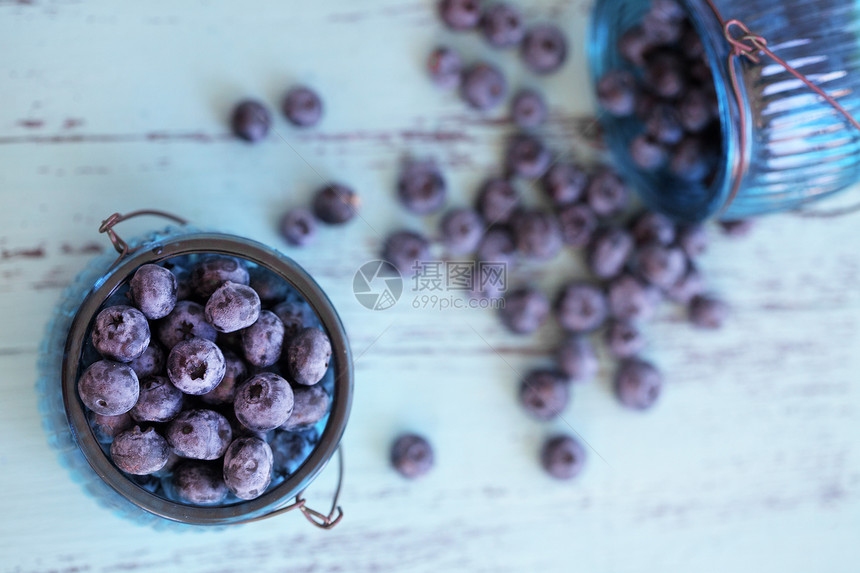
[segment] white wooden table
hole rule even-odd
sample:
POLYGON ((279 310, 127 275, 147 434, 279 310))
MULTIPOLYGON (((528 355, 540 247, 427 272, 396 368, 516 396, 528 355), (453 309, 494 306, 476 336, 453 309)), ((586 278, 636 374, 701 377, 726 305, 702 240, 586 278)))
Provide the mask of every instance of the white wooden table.
MULTIPOLYGON (((515 55, 490 52, 476 36, 452 36, 437 25, 431 0, 360 0, 120 3, 72 0, 0 0, 0 367, 3 395, 0 401, 0 569, 7 571, 370 571, 856 572, 860 561, 860 333, 860 228, 857 217, 823 220, 786 215, 769 218, 745 242, 716 238, 702 265, 710 283, 733 307, 732 319, 720 333, 695 333, 672 308, 648 327, 649 355, 667 374, 667 388, 656 409, 642 415, 621 409, 610 392, 611 364, 604 360, 598 380, 577 389, 563 420, 544 425, 527 419, 515 401, 518 373, 547 362, 546 350, 559 335, 552 325, 528 339, 507 335, 490 312, 414 310, 405 298, 391 311, 371 312, 358 305, 350 289, 354 270, 377 254, 381 236, 400 226, 432 229, 433 224, 402 214, 391 193, 398 160, 407 153, 435 156, 447 168, 454 205, 470 202, 478 182, 498 164, 499 142, 510 126, 471 117, 454 96, 438 94, 423 75, 424 57, 437 42, 449 42, 473 59, 485 57, 504 66, 512 86, 533 84, 546 91, 554 114, 545 137, 559 152, 587 148, 576 128, 592 110, 584 51, 587 4, 549 0, 522 2, 530 20, 555 19, 569 31, 573 52, 563 72, 543 82, 524 72, 515 55), (61 290, 106 242, 95 230, 106 214, 154 206, 185 215, 197 223, 246 235, 284 249, 317 277, 340 311, 357 354, 355 402, 345 442, 347 465, 343 523, 330 533, 313 529, 298 514, 224 531, 183 534, 151 530, 117 518, 88 497, 60 466, 41 429, 34 384, 39 343, 61 290), (224 122, 234 102, 248 95, 275 104, 295 81, 314 85, 326 99, 326 118, 319 130, 299 134, 278 118, 277 135, 255 148, 232 141, 224 122), (306 202, 322 177, 347 181, 363 195, 363 218, 340 230, 325 229, 313 249, 287 249, 274 230, 283 209, 306 202), (552 431, 569 431, 568 423, 590 443, 588 467, 579 480, 558 484, 544 475, 535 458, 540 442, 552 431), (408 484, 388 468, 387 449, 393 435, 408 428, 428 435, 437 449, 438 467, 423 481, 408 484)), ((578 255, 565 254, 550 272, 532 275, 549 292, 566 278, 583 274, 578 255)), ((330 471, 312 488, 311 499, 323 507, 334 483, 330 471)), ((153 227, 152 220, 126 224, 130 234, 153 227)))

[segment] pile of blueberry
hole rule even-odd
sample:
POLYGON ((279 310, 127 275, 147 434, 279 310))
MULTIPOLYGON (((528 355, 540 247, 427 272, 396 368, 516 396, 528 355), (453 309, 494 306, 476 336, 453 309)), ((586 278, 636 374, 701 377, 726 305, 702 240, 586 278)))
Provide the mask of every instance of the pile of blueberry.
POLYGON ((228 255, 203 254, 170 258, 161 264, 143 264, 122 288, 109 299, 91 323, 88 341, 83 352, 77 393, 87 409, 92 431, 113 463, 141 487, 167 498, 199 506, 254 499, 295 472, 316 446, 330 410, 333 381, 330 368, 331 344, 312 309, 285 280, 267 269, 228 255))
POLYGON ((639 133, 630 142, 629 157, 640 169, 673 178, 683 183, 711 184, 716 172, 721 153, 722 138, 715 85, 702 42, 683 8, 673 0, 652 0, 650 9, 641 20, 623 33, 618 44, 619 51, 626 61, 626 67, 608 71, 597 83, 598 99, 603 111, 618 117, 635 117, 638 121, 639 133))
MULTIPOLYGON (((601 340, 618 363, 614 386, 620 405, 640 411, 653 406, 662 389, 662 375, 656 367, 640 356, 646 344, 640 327, 664 300, 687 306, 690 323, 699 328, 720 328, 727 314, 727 305, 707 292, 695 260, 707 248, 708 236, 703 225, 679 225, 655 211, 631 212, 631 193, 622 179, 609 167, 590 168, 558 159, 535 132, 548 116, 544 97, 530 88, 512 97, 509 116, 521 131, 509 140, 505 154, 503 176, 492 176, 481 185, 474 207, 451 208, 440 218, 439 239, 450 257, 474 256, 477 261, 508 264, 509 272, 519 260, 550 262, 564 247, 582 249, 591 278, 569 280, 552 299, 536 287, 525 283, 502 294, 489 288, 471 296, 505 298, 499 319, 508 330, 519 335, 532 335, 554 315, 565 334, 554 353, 554 367, 531 370, 522 381, 518 398, 526 411, 539 420, 558 418, 569 402, 571 385, 593 379, 599 367, 593 339, 601 340), (543 196, 528 204, 517 190, 517 180, 536 183, 543 196)), ((614 114, 633 113, 649 101, 649 133, 634 144, 634 154, 641 163, 655 145, 672 145, 671 169, 687 181, 706 179, 715 165, 709 151, 719 148, 719 128, 713 113, 713 89, 707 87, 708 70, 701 46, 678 4, 671 0, 657 0, 640 28, 648 42, 640 54, 650 86, 637 85, 628 72, 614 72, 600 82, 601 104, 614 114), (683 89, 667 90, 674 73, 691 68, 678 79, 683 89), (707 156, 707 171, 695 166, 707 156), (679 60, 681 49, 691 60, 679 60)), ((556 70, 564 62, 566 39, 551 25, 531 29, 542 41, 530 42, 517 8, 501 2, 483 9, 478 0, 441 0, 438 7, 443 22, 454 31, 480 28, 491 47, 520 46, 527 65, 538 74, 556 70)), ((457 89, 470 106, 483 111, 500 104, 507 98, 507 81, 497 69, 485 63, 463 69, 461 57, 450 47, 439 47, 431 53, 427 67, 433 83, 446 90, 457 89)), ((408 161, 401 171, 396 195, 407 210, 423 216, 444 209, 448 192, 445 179, 434 162, 425 159, 408 161)), ((573 436, 555 435, 546 440, 539 457, 544 468, 553 478, 568 479, 577 475, 585 462, 585 450, 573 436)), ((385 240, 382 255, 408 276, 417 262, 430 260, 430 239, 415 231, 399 230, 385 240)), ((411 434, 398 438, 391 451, 392 464, 406 477, 418 477, 432 466, 433 452, 424 438, 411 434)), ((721 223, 728 236, 741 236, 749 230, 749 220, 721 223)))

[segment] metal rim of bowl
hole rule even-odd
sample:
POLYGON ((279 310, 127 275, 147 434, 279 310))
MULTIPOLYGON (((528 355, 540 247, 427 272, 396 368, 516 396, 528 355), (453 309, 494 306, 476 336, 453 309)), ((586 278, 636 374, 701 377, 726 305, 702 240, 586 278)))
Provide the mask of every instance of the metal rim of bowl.
POLYGON ((351 406, 354 380, 351 353, 345 329, 329 298, 314 280, 298 263, 264 244, 241 237, 227 234, 195 232, 146 245, 131 255, 117 262, 91 290, 77 311, 67 337, 64 352, 61 381, 64 406, 72 435, 90 466, 101 479, 124 498, 141 509, 166 519, 188 524, 223 525, 263 516, 282 507, 314 481, 335 453, 345 430, 351 406), (275 273, 293 286, 316 313, 331 339, 334 368, 334 389, 329 419, 318 443, 303 464, 282 483, 255 499, 221 506, 196 506, 174 502, 144 490, 114 466, 97 441, 88 422, 85 408, 78 398, 76 389, 80 366, 80 359, 89 325, 104 302, 125 283, 140 265, 159 262, 172 257, 190 254, 220 254, 234 256, 257 264, 275 273))

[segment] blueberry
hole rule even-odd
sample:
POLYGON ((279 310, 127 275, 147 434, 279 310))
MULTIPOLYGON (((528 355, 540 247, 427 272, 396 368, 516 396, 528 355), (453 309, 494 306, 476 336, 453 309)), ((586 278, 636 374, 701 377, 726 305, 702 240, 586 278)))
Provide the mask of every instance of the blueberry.
POLYGON ((129 413, 136 422, 165 422, 171 420, 179 414, 183 406, 184 396, 182 392, 172 384, 168 378, 163 376, 152 376, 140 381, 139 399, 129 413))
POLYGON ((587 263, 590 270, 598 279, 609 279, 615 277, 623 271, 628 260, 633 251, 634 241, 631 234, 623 229, 615 227, 606 228, 594 235, 593 239, 588 248, 587 257, 587 263))
POLYGON ((418 478, 428 473, 434 465, 434 454, 431 444, 423 437, 412 433, 400 435, 391 446, 390 457, 391 464, 398 473, 404 477, 410 479, 418 478))
POLYGON ((686 181, 699 181, 703 179, 708 175, 711 168, 711 161, 700 139, 693 137, 686 137, 675 147, 669 164, 670 170, 675 176, 686 181))
POLYGON ((264 306, 275 304, 285 300, 292 291, 292 289, 288 282, 279 275, 272 271, 262 266, 254 266, 249 269, 249 286, 255 290, 264 306))
POLYGON ((172 349, 178 343, 195 337, 207 339, 214 342, 217 337, 217 331, 205 320, 204 307, 192 301, 179 301, 172 312, 158 324, 158 338, 167 350, 172 349))
POLYGON ((556 163, 546 172, 541 181, 543 190, 552 203, 558 206, 566 205, 576 202, 583 196, 589 181, 588 176, 582 168, 571 163, 556 163))
POLYGON ((605 170, 592 177, 586 190, 587 202, 597 216, 606 217, 617 214, 625 209, 629 200, 629 191, 621 179, 611 171, 605 170))
POLYGON ((519 127, 524 129, 537 127, 545 123, 548 113, 547 105, 543 97, 537 91, 529 89, 523 89, 515 95, 511 104, 511 117, 514 123, 519 127))
POLYGON ((575 333, 589 332, 600 327, 606 319, 608 314, 608 306, 605 295, 599 288, 588 283, 574 281, 565 285, 560 292, 556 301, 556 310, 558 321, 565 330, 575 333))
POLYGON ((152 427, 142 431, 139 426, 135 426, 133 429, 120 433, 113 441, 110 447, 111 458, 116 466, 124 472, 135 475, 147 475, 159 470, 167 463, 170 451, 168 444, 152 427))
POLYGON ((468 105, 477 110, 485 111, 496 107, 502 103, 507 94, 507 83, 503 74, 497 67, 487 63, 478 63, 467 69, 464 73, 461 88, 461 96, 468 105))
POLYGON ((477 249, 476 257, 480 262, 501 263, 507 265, 511 263, 516 249, 513 235, 507 227, 501 226, 495 226, 488 229, 484 235, 477 249))
POLYGON ((650 243, 638 249, 635 258, 635 266, 637 271, 645 280, 659 288, 664 289, 670 288, 676 281, 682 277, 686 269, 687 263, 686 257, 680 248, 664 246, 656 243, 650 243))
POLYGON ((479 214, 471 208, 456 208, 448 211, 442 218, 440 222, 440 233, 442 241, 448 252, 454 255, 464 255, 475 251, 482 238, 484 229, 484 223, 479 214))
POLYGON ((526 32, 521 45, 521 54, 527 67, 537 74, 547 74, 557 71, 564 63, 567 57, 567 41, 562 31, 557 26, 550 24, 539 24, 529 28, 526 32))
POLYGON ((653 287, 644 283, 630 274, 623 274, 610 282, 607 289, 607 296, 611 313, 615 318, 623 320, 642 320, 650 318, 655 312, 657 305, 660 300, 660 293, 653 287))
POLYGON ((222 415, 212 410, 200 409, 183 411, 167 425, 165 435, 168 442, 178 455, 189 458, 204 460, 213 460, 222 456, 232 440, 232 431, 229 421, 222 415))
POLYGON ((566 407, 569 401, 569 390, 565 378, 559 373, 549 370, 533 370, 527 374, 521 383, 519 394, 521 404, 528 413, 539 420, 549 420, 559 416, 566 407))
POLYGON ((634 356, 643 350, 645 346, 645 340, 640 330, 630 321, 616 319, 610 322, 605 333, 605 338, 607 347, 612 355, 617 358, 629 358, 634 356))
POLYGON ((719 222, 719 226, 725 235, 734 238, 746 237, 754 227, 754 221, 751 219, 738 219, 736 220, 724 220, 719 222))
POLYGON ((177 281, 175 275, 168 270, 160 266, 152 264, 145 264, 138 268, 130 281, 130 291, 131 297, 135 304, 148 319, 153 320, 165 317, 173 310, 177 300, 177 281))
POLYGON ((705 56, 705 48, 700 36, 693 26, 688 24, 684 27, 680 41, 680 50, 689 61, 697 61, 701 59, 705 56))
POLYGON ((703 130, 711 121, 713 117, 711 111, 712 109, 710 101, 703 91, 698 89, 690 89, 682 96, 679 106, 679 110, 683 127, 688 133, 697 133, 703 130))
POLYGON ((643 30, 654 45, 673 47, 681 40, 684 29, 683 21, 673 19, 666 19, 659 16, 652 11, 644 16, 642 23, 643 30))
POLYGON ((257 321, 261 308, 261 303, 258 295, 250 286, 234 283, 228 280, 217 289, 210 297, 205 306, 205 313, 206 319, 216 330, 226 333, 234 332, 249 327, 257 321))
POLYGON ((597 217, 587 204, 569 204, 559 208, 556 215, 559 224, 562 241, 566 244, 570 246, 579 248, 584 247, 591 241, 592 236, 598 225, 597 217))
POLYGON ((504 299, 504 305, 499 310, 502 323, 512 332, 516 334, 531 334, 541 327, 546 321, 549 315, 550 305, 545 295, 534 287, 522 287, 507 293, 504 299))
POLYGON ((518 251, 528 257, 538 260, 549 260, 558 254, 562 247, 562 240, 560 228, 558 222, 552 214, 536 210, 525 210, 516 214, 512 221, 512 227, 515 240, 518 251))
POLYGON ((509 47, 519 44, 523 38, 525 31, 522 14, 518 8, 510 4, 499 2, 485 9, 480 22, 481 29, 485 38, 490 45, 499 48, 509 47))
POLYGON ((262 372, 245 381, 237 388, 235 397, 234 408, 237 419, 246 427, 253 431, 263 432, 277 428, 286 422, 292 413, 294 406, 294 394, 288 382, 276 374, 269 372, 262 372))
POLYGON ((685 65, 676 54, 666 51, 660 51, 647 59, 644 75, 644 81, 647 88, 660 97, 671 99, 679 97, 686 88, 684 69, 685 65))
POLYGON ((426 215, 434 213, 443 207, 447 196, 447 188, 445 180, 434 161, 430 160, 411 160, 405 164, 400 174, 397 185, 398 197, 401 203, 407 210, 420 215, 426 215))
POLYGON ((440 0, 438 6, 439 15, 445 25, 453 30, 459 31, 468 30, 477 27, 481 18, 480 0, 440 0))
POLYGON ((686 271, 673 285, 666 289, 666 294, 668 298, 674 302, 685 305, 690 303, 693 298, 703 293, 705 289, 704 281, 700 273, 693 264, 688 264, 686 271))
POLYGON ((149 325, 145 316, 138 310, 132 307, 123 305, 116 305, 104 309, 97 315, 92 330, 91 339, 96 350, 106 358, 120 362, 130 362, 144 353, 150 342, 150 334, 149 325))
POLYGON ((538 138, 528 134, 519 134, 512 138, 507 148, 505 163, 508 173, 528 179, 537 179, 544 175, 552 162, 552 154, 538 138))
POLYGON ((683 225, 678 229, 677 238, 678 245, 682 248, 688 257, 692 259, 697 257, 704 253, 707 249, 708 243, 708 238, 707 233, 703 225, 697 224, 691 225, 683 225))
POLYGON ((520 204, 520 198, 512 184, 506 179, 494 177, 485 181, 480 190, 477 201, 477 210, 486 222, 491 225, 508 222, 513 214, 518 208, 520 204))
POLYGON ((282 111, 289 122, 294 126, 303 128, 312 127, 318 124, 323 114, 323 105, 318 93, 307 87, 301 86, 292 89, 285 95, 282 105, 282 111))
POLYGON ((136 404, 139 394, 139 383, 136 375, 129 365, 107 360, 101 360, 88 367, 81 376, 78 382, 78 394, 85 406, 97 414, 108 416, 115 416, 128 412, 136 404))
POLYGON ((668 153, 666 148, 659 142, 647 135, 642 134, 633 138, 630 144, 630 156, 636 166, 646 171, 655 171, 665 165, 668 159, 668 153))
POLYGON ((314 197, 313 204, 313 212, 319 220, 325 223, 334 225, 343 224, 351 220, 356 216, 360 203, 358 195, 350 188, 341 184, 331 183, 318 190, 314 197))
POLYGON ((177 283, 176 297, 178 302, 191 296, 192 292, 190 281, 190 271, 186 267, 174 265, 169 269, 176 279, 177 283))
POLYGON ((254 324, 242 331, 242 346, 245 358, 249 364, 259 368, 264 368, 276 363, 280 357, 283 346, 285 329, 283 323, 273 311, 262 311, 254 324))
POLYGON ((214 389, 222 380, 225 374, 226 366, 222 351, 211 341, 200 338, 192 338, 175 345, 168 356, 167 365, 167 373, 172 383, 184 393, 194 395, 202 395, 214 389))
POLYGON ((244 140, 251 143, 255 143, 265 139, 268 134, 271 124, 271 115, 265 105, 257 101, 251 100, 246 100, 241 102, 235 107, 231 121, 232 128, 235 135, 244 140))
POLYGON ((651 136, 654 140, 667 145, 673 145, 679 143, 684 135, 684 128, 682 124, 680 112, 673 106, 665 103, 655 104, 652 110, 648 113, 645 122, 645 127, 647 134, 651 136))
POLYGON ((541 463, 544 469, 554 478, 562 480, 572 479, 581 472, 585 462, 585 451, 580 443, 570 436, 556 435, 546 441, 541 451, 541 463))
POLYGON ((225 453, 223 472, 224 481, 231 492, 241 499, 249 500, 261 496, 271 483, 271 478, 273 462, 272 450, 267 443, 257 437, 242 437, 232 442, 225 453))
POLYGON ((301 386, 294 389, 294 403, 293 410, 287 421, 280 426, 281 430, 291 431, 308 427, 314 425, 328 413, 331 401, 324 388, 320 385, 308 386, 310 387, 301 386))
POLYGON ((290 300, 279 304, 273 308, 273 311, 284 325, 284 342, 286 342, 296 335, 300 330, 306 327, 311 326, 316 322, 314 312, 306 302, 297 300, 290 300))
POLYGON ((317 328, 310 327, 303 329, 290 340, 286 350, 286 360, 291 380, 299 384, 312 385, 320 381, 324 376, 329 366, 332 350, 329 338, 323 331, 317 328))
POLYGON ((316 230, 317 226, 316 219, 310 209, 300 207, 289 210, 285 213, 280 221, 279 227, 281 236, 291 245, 296 246, 305 246, 311 244, 316 237, 316 230))
POLYGON ((637 89, 635 77, 627 70, 611 70, 605 74, 598 80, 596 90, 598 103, 608 113, 617 117, 625 117, 633 114, 637 98, 637 89))
POLYGON ((392 264, 405 276, 412 276, 423 262, 430 260, 429 243, 423 236, 411 231, 402 230, 390 234, 385 241, 382 250, 382 258, 392 264))
POLYGON ((166 357, 162 348, 152 340, 146 350, 137 358, 127 364, 132 368, 140 381, 152 375, 159 375, 163 373, 166 361, 166 357))
POLYGON ((196 294, 203 298, 207 298, 227 281, 243 285, 249 285, 249 273, 243 262, 233 256, 210 254, 201 258, 192 269, 190 278, 192 287, 196 294))
POLYGON ((617 45, 620 54, 629 62, 638 67, 643 67, 645 63, 645 55, 653 46, 653 39, 647 35, 641 25, 637 25, 630 28, 623 33, 620 38, 617 45))
POLYGON ((728 306, 722 301, 716 298, 705 295, 697 295, 691 301, 689 307, 689 317, 692 324, 700 328, 707 329, 717 329, 721 328, 728 314, 728 306))
POLYGON ((276 474, 289 476, 298 469, 312 451, 316 440, 309 440, 315 435, 299 431, 277 431, 269 443, 273 454, 273 469, 276 474))
POLYGON ((596 376, 598 368, 598 359, 593 346, 587 338, 579 335, 567 336, 556 350, 555 355, 557 365, 559 370, 570 381, 579 382, 588 381, 596 376))
POLYGON ((173 472, 172 483, 173 490, 179 498, 189 503, 200 505, 211 505, 223 502, 229 490, 224 482, 222 469, 219 464, 193 460, 187 460, 178 464, 173 472))
POLYGON ((641 245, 652 242, 655 242, 662 245, 668 245, 674 242, 676 237, 676 225, 667 217, 659 213, 651 211, 644 211, 635 217, 631 225, 631 232, 637 245, 641 245))
POLYGON ((682 6, 675 0, 651 0, 650 15, 655 18, 662 21, 680 21, 686 18, 686 13, 682 6))
POLYGON ((99 443, 107 444, 112 442, 115 437, 121 433, 134 427, 134 421, 128 412, 113 416, 108 416, 89 411, 87 416, 94 435, 99 443))
POLYGON ((216 405, 233 403, 235 397, 236 387, 246 379, 248 374, 248 368, 244 361, 235 354, 229 351, 222 351, 225 362, 225 374, 221 381, 215 388, 204 394, 200 395, 201 400, 208 404, 216 405))
POLYGON ((452 90, 456 89, 460 86, 462 78, 462 60, 459 54, 450 48, 444 47, 440 47, 433 50, 429 56, 427 66, 433 83, 444 90, 452 90))
POLYGON ((656 401, 660 394, 662 386, 662 377, 658 370, 650 363, 639 359, 631 358, 622 362, 617 371, 615 379, 615 389, 616 395, 622 404, 630 409, 642 410, 650 408, 656 401))

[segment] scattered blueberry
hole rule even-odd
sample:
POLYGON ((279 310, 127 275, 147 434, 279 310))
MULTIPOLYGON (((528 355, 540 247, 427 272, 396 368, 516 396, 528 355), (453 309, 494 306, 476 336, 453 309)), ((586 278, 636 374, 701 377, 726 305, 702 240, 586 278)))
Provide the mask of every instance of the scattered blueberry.
POLYGON ((661 289, 669 288, 684 275, 687 265, 686 255, 679 247, 665 246, 655 243, 650 243, 638 249, 635 258, 637 271, 645 280, 661 289))
POLYGON ((234 134, 244 140, 251 143, 255 143, 265 139, 268 134, 271 124, 271 115, 268 110, 262 103, 252 100, 246 100, 239 103, 234 110, 231 123, 234 134))
POLYGON ((184 460, 175 467, 172 479, 173 490, 180 499, 193 504, 202 505, 210 505, 222 503, 227 496, 228 490, 223 478, 222 468, 217 464, 194 460, 184 460))
POLYGON ((222 456, 232 440, 232 431, 229 421, 222 415, 212 410, 200 409, 184 410, 167 425, 165 435, 168 442, 178 455, 188 458, 203 460, 213 460, 222 456))
POLYGON ((242 346, 245 358, 251 365, 260 368, 271 366, 280 358, 283 346, 285 329, 283 323, 274 312, 266 310, 261 312, 258 319, 254 324, 242 331, 242 346))
POLYGON ((106 358, 120 362, 130 362, 144 353, 150 343, 150 334, 149 325, 145 316, 138 310, 132 307, 123 305, 118 305, 105 308, 97 316, 92 329, 91 340, 96 350, 106 358))
POLYGON ((326 334, 318 328, 309 327, 303 329, 290 340, 286 350, 286 362, 292 381, 304 385, 313 385, 320 381, 324 376, 328 368, 332 352, 331 342, 326 334))
POLYGON ((225 374, 221 381, 215 388, 204 394, 200 395, 201 400, 206 403, 211 405, 232 404, 235 397, 236 387, 245 380, 248 374, 248 368, 244 361, 232 352, 228 351, 222 351, 225 362, 225 374))
POLYGON ((484 235, 477 249, 477 253, 476 257, 480 262, 502 263, 506 265, 512 261, 516 248, 513 235, 507 227, 501 226, 495 226, 488 229, 484 235))
POLYGON ((708 237, 704 226, 696 224, 691 225, 683 225, 678 229, 677 240, 678 244, 684 251, 689 258, 695 258, 701 255, 707 250, 708 242, 708 237))
POLYGON ((484 223, 479 214, 471 208, 457 208, 448 211, 442 218, 440 222, 440 233, 442 241, 448 252, 454 255, 461 255, 470 253, 475 251, 483 236, 484 223))
POLYGON ((234 283, 228 280, 217 289, 210 297, 205 306, 205 313, 206 319, 216 330, 226 333, 235 332, 248 327, 255 323, 259 316, 261 308, 261 302, 258 295, 250 286, 234 283))
POLYGON ((566 407, 569 401, 569 391, 567 382, 561 374, 550 370, 533 370, 522 380, 519 392, 520 402, 529 414, 540 420, 549 420, 559 416, 566 407))
POLYGON ((192 268, 190 280, 193 289, 197 295, 204 298, 208 297, 227 281, 243 285, 249 285, 249 273, 243 262, 234 257, 225 255, 211 254, 202 257, 192 268))
POLYGON ((507 171, 511 174, 528 179, 536 179, 543 176, 552 163, 552 155, 548 148, 537 137, 526 134, 519 134, 512 138, 507 148, 505 163, 507 171))
POLYGON ((499 48, 509 47, 519 44, 523 38, 525 31, 521 10, 512 5, 501 1, 485 9, 480 22, 481 29, 485 38, 490 45, 499 48))
POLYGON ((243 437, 237 439, 230 444, 225 454, 223 472, 224 481, 231 492, 241 499, 249 500, 258 497, 264 492, 271 482, 273 461, 272 450, 266 442, 256 437, 243 437))
POLYGON ((506 179, 494 177, 485 181, 480 190, 477 201, 477 210, 486 222, 491 225, 508 222, 520 204, 520 198, 512 184, 506 179))
POLYGON ((460 86, 462 79, 462 60, 459 54, 450 48, 444 47, 438 47, 429 56, 427 65, 432 81, 440 88, 446 90, 452 90, 456 89, 460 86))
POLYGON ((337 225, 346 223, 356 216, 360 202, 358 195, 349 187, 335 183, 331 183, 318 190, 313 201, 313 211, 317 218, 327 224, 337 225))
POLYGON ((558 206, 568 205, 579 200, 584 194, 589 182, 588 176, 583 169, 571 163, 556 163, 546 172, 541 181, 543 190, 552 203, 558 206))
POLYGON ((559 371, 566 376, 569 381, 576 382, 582 382, 590 380, 597 374, 598 366, 598 359, 593 346, 587 338, 580 335, 572 335, 565 338, 556 350, 555 357, 559 371))
POLYGON ((172 383, 184 393, 194 395, 202 395, 214 389, 222 380, 225 374, 226 366, 223 354, 219 347, 213 342, 203 338, 193 338, 176 344, 170 352, 167 361, 167 373, 172 383))
POLYGON ((460 31, 472 29, 478 26, 481 18, 480 0, 440 0, 438 6, 439 14, 443 22, 451 29, 456 31, 460 31))
POLYGON ((141 381, 138 401, 130 411, 132 418, 138 422, 165 422, 171 420, 179 414, 183 407, 184 397, 182 392, 172 384, 168 378, 163 376, 151 376, 141 381))
POLYGON ((280 430, 291 431, 308 427, 315 424, 328 413, 331 401, 329 396, 321 384, 311 386, 299 386, 293 391, 294 397, 294 403, 293 410, 287 421, 280 426, 280 430))
POLYGON ((523 89, 515 95, 511 104, 511 115, 512 119, 517 126, 523 129, 533 128, 541 125, 546 121, 548 113, 547 105, 543 97, 537 91, 529 89, 523 89))
POLYGON ((694 297, 690 303, 689 310, 689 315, 691 323, 699 328, 708 329, 719 329, 723 324, 728 314, 728 306, 722 301, 716 298, 705 295, 699 295, 694 297))
POLYGON ((607 288, 607 296, 611 315, 620 320, 644 320, 653 316, 660 298, 660 293, 653 287, 644 283, 630 274, 623 274, 610 282, 607 288))
POLYGON ((590 243, 598 224, 597 218, 594 213, 588 205, 579 203, 561 206, 557 211, 556 216, 559 224, 562 241, 566 244, 570 246, 579 248, 584 247, 590 243))
POLYGON ((609 227, 595 234, 588 248, 587 257, 587 263, 590 270, 598 279, 609 279, 615 277, 623 271, 633 251, 634 243, 632 235, 624 229, 616 227, 609 227))
POLYGON ((635 240, 637 245, 642 245, 647 243, 654 242, 664 245, 668 245, 674 242, 676 237, 676 225, 667 217, 659 213, 651 211, 646 211, 639 214, 633 221, 631 225, 631 232, 635 240))
POLYGON ((546 321, 549 315, 550 305, 545 295, 534 287, 522 287, 507 293, 504 299, 505 303, 499 310, 502 323, 512 332, 516 334, 531 334, 541 327, 546 321))
POLYGON ((624 320, 611 320, 606 331, 605 336, 607 347, 610 353, 617 358, 629 358, 634 356, 643 350, 645 346, 645 340, 641 332, 632 322, 624 320))
POLYGON ((148 319, 153 320, 165 317, 173 310, 177 300, 177 281, 175 275, 163 267, 152 264, 145 264, 138 268, 130 281, 130 294, 135 304, 148 319))
POLYGON ((132 409, 139 397, 139 382, 132 368, 126 364, 105 360, 101 360, 88 367, 81 376, 78 382, 78 394, 85 406, 97 414, 108 416, 117 416, 125 413, 132 409))
POLYGON ((592 177, 586 190, 587 202, 597 216, 606 217, 617 214, 625 209, 629 200, 629 191, 621 179, 615 173, 605 170, 592 177))
POLYGON ((486 63, 480 63, 472 66, 464 72, 461 88, 461 94, 466 103, 476 110, 486 111, 496 107, 502 103, 507 94, 507 83, 501 71, 493 65, 486 63))
POLYGON ((557 71, 564 63, 567 57, 567 42, 563 33, 557 26, 550 24, 540 24, 531 27, 526 31, 521 46, 521 53, 525 63, 534 72, 540 74, 547 74, 557 71))
POLYGON ((516 214, 512 220, 512 227, 515 240, 518 251, 528 257, 538 260, 549 260, 558 254, 562 247, 562 240, 560 228, 558 222, 552 214, 538 210, 524 210, 516 214))
POLYGON ((395 470, 404 477, 410 479, 418 478, 428 473, 434 465, 434 453, 430 444, 424 437, 414 434, 402 434, 392 444, 390 455, 391 463, 395 470))
POLYGON ((725 235, 729 237, 736 238, 744 237, 748 235, 754 227, 754 223, 752 219, 740 219, 736 220, 724 220, 719 222, 719 225, 725 235))
POLYGON ((447 188, 445 180, 435 162, 431 160, 411 160, 405 164, 400 174, 397 187, 399 200, 406 209, 416 214, 425 215, 434 213, 443 207, 447 196, 447 188))
POLYGON ((316 236, 316 219, 310 209, 301 207, 288 210, 281 219, 279 227, 281 235, 290 245, 297 246, 306 246, 312 243, 316 236))
POLYGON ((692 264, 688 264, 685 273, 670 287, 666 289, 666 294, 668 298, 674 302, 685 305, 690 303, 691 300, 698 295, 703 294, 705 287, 704 280, 697 268, 692 264))
POLYGON ((112 441, 110 448, 111 459, 120 470, 133 475, 145 475, 150 474, 164 467, 169 457, 170 449, 167 442, 151 427, 141 431, 140 427, 136 426, 132 429, 121 433, 112 441))
POLYGON ((291 89, 286 95, 282 104, 282 111, 290 123, 297 127, 307 128, 312 127, 318 124, 323 114, 323 104, 318 94, 309 88, 303 86, 291 89))
POLYGON ((541 452, 541 463, 545 470, 554 478, 562 480, 572 479, 581 472, 585 462, 585 451, 579 442, 569 436, 558 435, 546 440, 541 452))
POLYGON ((650 363, 639 359, 632 358, 621 363, 616 374, 615 383, 615 391, 618 398, 623 405, 631 409, 642 410, 650 408, 656 401, 660 394, 662 386, 662 377, 658 370, 650 363))
POLYGON ((393 233, 385 240, 382 252, 382 258, 392 264, 405 276, 412 276, 421 263, 430 259, 429 248, 429 243, 423 236, 411 231, 402 230, 393 233))
POLYGON ((172 312, 159 323, 158 330, 159 340, 168 351, 180 342, 194 338, 202 338, 215 342, 218 332, 205 319, 204 307, 199 304, 191 301, 179 301, 172 312))
POLYGON ((623 70, 612 70, 603 75, 597 82, 596 89, 598 102, 601 107, 613 116, 624 117, 633 114, 637 98, 637 91, 636 80, 630 72, 623 70))
POLYGON ((570 332, 577 333, 588 332, 596 329, 601 326, 608 316, 608 306, 605 295, 598 287, 588 283, 574 281, 569 283, 562 288, 556 301, 556 311, 559 322, 564 329, 570 332))

